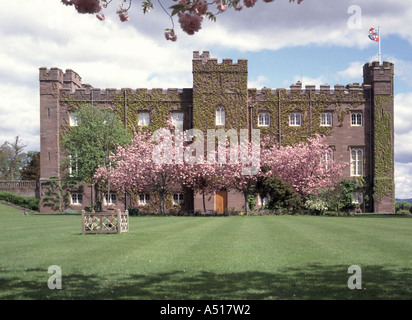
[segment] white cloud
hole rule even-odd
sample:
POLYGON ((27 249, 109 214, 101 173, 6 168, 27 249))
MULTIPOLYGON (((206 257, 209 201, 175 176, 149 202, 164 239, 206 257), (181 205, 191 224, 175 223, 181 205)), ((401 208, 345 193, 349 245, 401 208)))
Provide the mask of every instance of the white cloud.
POLYGON ((363 67, 364 63, 356 61, 355 62, 351 62, 348 68, 344 70, 337 72, 336 76, 337 79, 341 79, 345 81, 346 82, 350 81, 348 80, 361 79, 363 76, 363 67))
POLYGON ((260 89, 264 87, 266 87, 266 83, 268 83, 269 79, 266 77, 262 75, 259 75, 255 80, 251 79, 249 79, 248 84, 248 88, 253 88, 260 89))
POLYGON ((412 174, 412 163, 395 163, 395 194, 396 198, 403 199, 408 199, 412 198, 412 186, 411 182, 412 174))

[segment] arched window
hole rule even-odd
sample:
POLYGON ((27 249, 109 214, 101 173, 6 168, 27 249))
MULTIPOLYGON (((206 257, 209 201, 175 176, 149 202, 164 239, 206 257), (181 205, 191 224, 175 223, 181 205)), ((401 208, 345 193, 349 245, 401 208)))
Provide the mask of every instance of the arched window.
POLYGON ((351 152, 351 176, 362 176, 363 174, 363 150, 361 149, 352 149, 351 152))
POLYGON ((261 112, 263 113, 259 113, 258 118, 258 126, 269 126, 270 124, 270 114, 266 112, 261 112))
POLYGON ((216 125, 225 125, 225 111, 223 107, 221 106, 219 106, 216 111, 216 125))

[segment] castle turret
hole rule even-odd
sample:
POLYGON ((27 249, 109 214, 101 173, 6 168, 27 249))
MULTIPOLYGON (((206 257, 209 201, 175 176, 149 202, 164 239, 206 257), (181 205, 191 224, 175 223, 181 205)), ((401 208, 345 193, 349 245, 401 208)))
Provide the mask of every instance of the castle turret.
POLYGON ((40 180, 46 180, 53 176, 58 176, 58 166, 60 161, 59 148, 60 115, 59 100, 59 91, 63 86, 64 73, 59 68, 54 68, 48 69, 43 67, 39 69, 40 91, 40 159, 41 165, 40 180))
POLYGON ((233 63, 231 59, 223 59, 221 63, 218 63, 217 59, 210 57, 209 51, 203 51, 202 55, 198 51, 194 51, 193 56, 193 127, 202 130, 218 128, 223 128, 228 129, 233 128, 238 130, 248 128, 248 109, 247 96, 248 90, 247 86, 248 82, 248 63, 246 59, 239 59, 237 63, 233 63), (221 117, 217 120, 217 114, 219 108, 221 117))
POLYGON ((381 65, 377 62, 365 64, 363 69, 365 90, 369 96, 371 107, 371 116, 372 120, 371 129, 371 140, 372 150, 371 169, 373 188, 373 200, 374 212, 394 212, 394 196, 395 192, 394 177, 394 103, 393 88, 394 64, 389 62, 385 62, 381 65))

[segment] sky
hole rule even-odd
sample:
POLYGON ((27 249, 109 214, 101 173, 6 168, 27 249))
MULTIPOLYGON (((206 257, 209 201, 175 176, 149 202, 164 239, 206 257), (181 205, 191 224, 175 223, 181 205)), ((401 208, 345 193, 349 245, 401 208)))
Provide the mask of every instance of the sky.
MULTIPOLYGON (((82 77, 82 81, 98 88, 192 88, 192 61, 193 51, 210 51, 211 55, 220 61, 224 58, 239 59, 248 59, 249 71, 249 88, 286 88, 300 80, 304 85, 327 85, 358 83, 363 84, 362 67, 366 62, 378 61, 378 44, 368 38, 369 27, 380 27, 381 35, 382 60, 394 62, 395 69, 395 197, 403 199, 412 198, 412 29, 412 2, 408 0, 305 0, 300 4, 279 0, 269 3, 259 0, 253 8, 245 8, 239 12, 231 10, 218 15, 216 23, 205 19, 202 24, 202 29, 190 36, 182 32, 177 18, 172 22, 155 0, 152 12, 143 14, 139 1, 133 0, 129 15, 131 21, 121 22, 115 13, 121 0, 114 0, 104 12, 106 19, 100 22, 94 15, 76 13, 73 7, 64 6, 60 0, 22 0, 2 2, 0 16, 0 93, 2 98, 0 104, 0 143, 11 141, 18 135, 26 146, 25 151, 40 151, 39 86, 39 67, 56 67, 63 70, 72 69, 82 77), (177 42, 165 41, 164 30, 172 27, 173 22, 178 38, 177 42)), ((164 7, 168 8, 177 2, 169 0, 161 0, 164 7)))

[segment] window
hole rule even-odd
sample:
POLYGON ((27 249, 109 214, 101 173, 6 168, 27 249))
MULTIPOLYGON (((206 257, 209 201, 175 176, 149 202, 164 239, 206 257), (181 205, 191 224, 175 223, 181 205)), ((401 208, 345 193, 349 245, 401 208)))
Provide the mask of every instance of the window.
POLYGON ((363 193, 361 192, 353 192, 352 197, 352 204, 359 205, 361 205, 363 202, 363 193))
POLYGON ((270 124, 270 114, 268 113, 259 113, 258 118, 258 126, 269 126, 270 124))
POLYGON ((81 193, 72 193, 71 196, 71 204, 74 205, 81 205, 83 202, 83 198, 81 193))
POLYGON ((115 205, 117 204, 117 200, 116 195, 115 193, 109 193, 109 196, 107 193, 105 196, 106 204, 111 204, 115 205))
POLYGON ((225 111, 223 107, 221 106, 219 106, 216 111, 216 125, 225 125, 225 111))
POLYGON ((267 195, 263 197, 259 194, 258 199, 258 205, 263 206, 261 207, 266 206, 269 204, 270 197, 271 196, 267 195))
POLYGON ((69 155, 70 162, 69 171, 70 176, 77 176, 79 171, 78 160, 78 156, 76 152, 74 155, 69 155))
POLYGON ((290 116, 290 123, 289 121, 290 126, 301 126, 301 114, 299 113, 291 113, 290 116))
POLYGON ((180 193, 177 193, 173 194, 173 203, 176 204, 183 204, 184 202, 184 194, 180 193))
POLYGON ((332 113, 330 112, 323 112, 325 113, 321 113, 321 126, 332 126, 332 113))
POLYGON ((77 113, 75 112, 69 112, 69 125, 72 126, 78 126, 78 122, 77 113))
POLYGON ((149 126, 150 118, 149 112, 141 112, 139 113, 138 126, 149 126))
POLYGON ((362 126, 362 113, 352 113, 351 116, 351 125, 354 126, 362 126))
POLYGON ((362 176, 363 174, 363 150, 361 149, 352 149, 351 152, 351 176, 362 176))
POLYGON ((330 163, 332 160, 333 162, 333 152, 325 152, 322 157, 322 159, 325 164, 325 169, 328 170, 331 168, 330 163))
POLYGON ((181 112, 174 112, 176 113, 172 113, 172 122, 175 127, 177 126, 181 126, 183 127, 184 114, 181 112))
POLYGON ((139 194, 139 204, 142 205, 146 205, 150 204, 150 195, 148 194, 139 194))

